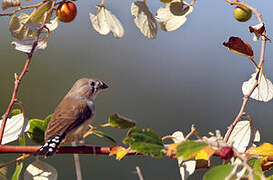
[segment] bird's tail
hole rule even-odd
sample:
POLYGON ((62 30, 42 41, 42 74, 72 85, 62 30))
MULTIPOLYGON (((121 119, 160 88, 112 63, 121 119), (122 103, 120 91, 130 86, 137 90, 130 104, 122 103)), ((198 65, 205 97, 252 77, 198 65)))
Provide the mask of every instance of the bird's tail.
POLYGON ((53 137, 48 140, 47 141, 35 154, 34 152, 35 157, 37 155, 42 156, 49 157, 47 156, 52 156, 56 151, 59 145, 63 139, 64 137, 64 135, 61 136, 57 135, 53 137))

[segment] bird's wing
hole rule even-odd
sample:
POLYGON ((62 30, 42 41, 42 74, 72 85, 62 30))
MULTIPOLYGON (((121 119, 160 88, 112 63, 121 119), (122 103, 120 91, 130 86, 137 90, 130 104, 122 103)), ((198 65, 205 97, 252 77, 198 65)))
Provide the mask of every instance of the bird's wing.
POLYGON ((62 101, 57 107, 55 110, 49 123, 45 134, 45 142, 52 137, 56 135, 57 135, 61 136, 80 125, 85 121, 89 119, 94 113, 92 108, 90 109, 86 100, 78 98, 67 97, 62 100, 62 101))

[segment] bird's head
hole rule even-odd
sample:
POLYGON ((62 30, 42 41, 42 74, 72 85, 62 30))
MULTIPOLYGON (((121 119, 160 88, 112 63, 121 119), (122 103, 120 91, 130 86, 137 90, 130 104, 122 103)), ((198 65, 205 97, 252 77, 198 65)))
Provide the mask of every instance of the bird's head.
POLYGON ((96 95, 97 95, 104 89, 108 88, 108 86, 103 82, 99 80, 95 79, 88 78, 85 78, 77 80, 69 92, 68 95, 75 95, 83 97, 89 99, 95 99, 96 95))

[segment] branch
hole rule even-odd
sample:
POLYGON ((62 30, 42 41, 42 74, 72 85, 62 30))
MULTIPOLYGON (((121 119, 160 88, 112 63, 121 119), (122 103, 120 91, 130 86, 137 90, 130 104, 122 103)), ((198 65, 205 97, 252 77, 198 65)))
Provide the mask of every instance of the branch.
MULTIPOLYGON (((58 148, 56 152, 58 154, 89 154, 108 155, 111 151, 112 147, 102 147, 95 145, 85 145, 81 146, 75 146, 77 147, 71 146, 63 146, 58 148)), ((41 146, 24 146, 6 145, 0 145, 0 154, 20 153, 33 153, 38 151, 41 146)), ((133 152, 129 152, 128 155, 136 155, 140 153, 133 152)))
MULTIPOLYGON (((245 108, 250 97, 254 91, 258 86, 259 85, 258 78, 256 78, 256 81, 254 85, 249 94, 244 96, 242 106, 241 104, 241 108, 233 123, 229 126, 228 131, 224 139, 225 142, 228 142, 230 136, 234 128, 239 121, 242 115, 244 114, 245 108)), ((264 59, 267 36, 266 35, 266 31, 264 31, 262 35, 262 39, 260 56, 259 63, 257 68, 257 72, 261 70, 264 63, 264 59)), ((259 22, 264 24, 261 14, 254 8, 243 2, 227 0, 224 0, 227 2, 231 4, 232 5, 238 5, 246 7, 252 11, 256 16, 259 22)), ((258 72, 257 76, 259 76, 260 72, 258 72)))
POLYGON ((44 0, 44 1, 34 5, 22 7, 21 6, 17 9, 13 11, 14 12, 0 14, 0 16, 11 16, 22 10, 34 8, 37 8, 42 5, 48 1, 50 0, 44 0))
POLYGON ((52 7, 45 13, 43 22, 42 23, 38 31, 32 46, 31 52, 27 54, 28 56, 24 67, 18 79, 15 80, 15 84, 11 100, 8 107, 6 111, 2 117, 3 120, 1 125, 0 134, 0 145, 2 142, 4 132, 4 130, 9 113, 10 113, 13 106, 15 104, 18 91, 20 84, 23 78, 28 71, 30 63, 31 63, 32 57, 36 47, 37 47, 40 34, 45 26, 48 15, 52 12, 55 5, 55 0, 52 4, 52 7))

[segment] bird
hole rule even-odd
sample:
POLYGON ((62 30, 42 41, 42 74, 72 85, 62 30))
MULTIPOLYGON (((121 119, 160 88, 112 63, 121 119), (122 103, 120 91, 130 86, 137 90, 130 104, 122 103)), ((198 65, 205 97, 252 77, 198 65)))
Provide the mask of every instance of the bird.
POLYGON ((83 139, 83 135, 88 131, 88 126, 94 118, 95 114, 95 109, 94 100, 100 92, 108 87, 105 83, 99 80, 90 78, 83 78, 76 81, 72 87, 62 100, 55 110, 52 116, 47 128, 45 132, 45 143, 34 155, 44 156, 45 157, 52 156, 56 151, 59 145, 64 144, 68 144, 74 141, 79 141, 83 139))

